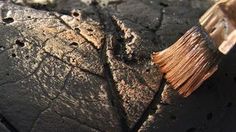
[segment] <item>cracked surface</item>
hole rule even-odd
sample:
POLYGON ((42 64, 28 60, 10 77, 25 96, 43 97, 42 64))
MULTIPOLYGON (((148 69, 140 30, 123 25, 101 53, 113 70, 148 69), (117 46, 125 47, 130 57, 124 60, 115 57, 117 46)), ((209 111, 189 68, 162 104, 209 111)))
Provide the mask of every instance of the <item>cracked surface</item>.
POLYGON ((11 18, 15 20, 11 23, 2 22, 1 29, 2 34, 1 44, 4 48, 0 55, 1 59, 1 77, 0 88, 1 94, 0 109, 5 118, 19 131, 61 131, 69 129, 75 131, 82 129, 88 131, 108 131, 113 129, 120 130, 119 123, 117 120, 111 103, 106 92, 107 88, 107 84, 103 77, 103 68, 97 51, 91 43, 81 35, 70 28, 61 21, 64 19, 74 21, 74 17, 63 16, 60 20, 56 14, 8 4, 2 3, 2 19, 11 18), (31 18, 36 16, 38 18, 31 18))
POLYGON ((10 0, 0 1, 0 87, 0 131, 7 132, 24 131, 42 132, 105 131, 178 131, 183 132, 206 131, 232 131, 236 130, 234 125, 235 121, 235 78, 236 73, 231 71, 235 66, 232 60, 235 56, 235 50, 224 60, 218 73, 189 98, 185 99, 180 97, 163 81, 161 72, 150 62, 150 54, 165 48, 170 45, 189 28, 196 23, 199 16, 210 6, 211 2, 200 0, 129 0, 125 1, 117 0, 99 0, 95 2, 91 0, 57 0, 52 3, 38 3, 34 0, 13 0, 22 6, 11 4, 10 0))
POLYGON ((0 131, 3 132, 10 132, 2 123, 0 126, 0 131))

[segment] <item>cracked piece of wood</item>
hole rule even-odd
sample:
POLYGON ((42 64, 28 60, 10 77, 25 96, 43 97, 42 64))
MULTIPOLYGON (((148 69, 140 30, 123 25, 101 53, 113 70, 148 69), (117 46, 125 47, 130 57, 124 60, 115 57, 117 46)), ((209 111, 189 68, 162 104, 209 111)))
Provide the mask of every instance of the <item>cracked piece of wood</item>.
MULTIPOLYGON (((46 14, 43 15, 39 12, 37 12, 37 18, 27 14, 32 10, 23 10, 23 6, 18 8, 22 8, 22 10, 10 11, 14 13, 3 12, 3 18, 13 18, 14 22, 7 24, 16 26, 19 30, 23 26, 29 30, 22 33, 25 36, 29 36, 29 42, 35 39, 40 42, 36 42, 46 59, 48 58, 53 58, 58 60, 65 65, 78 68, 83 72, 94 75, 100 78, 103 78, 103 68, 104 68, 100 62, 100 57, 96 50, 102 47, 105 32, 102 31, 104 25, 108 29, 116 25, 119 34, 116 35, 118 40, 120 38, 117 36, 124 37, 124 42, 119 45, 115 45, 122 48, 118 50, 114 49, 115 54, 107 55, 111 68, 110 69, 118 87, 113 87, 111 88, 120 92, 119 96, 121 97, 122 106, 125 110, 124 113, 120 113, 118 116, 127 115, 128 128, 133 128, 141 117, 143 112, 145 112, 159 87, 161 76, 156 68, 153 67, 150 63, 149 55, 155 47, 154 43, 150 41, 153 37, 153 34, 146 30, 143 26, 137 25, 130 20, 121 19, 117 17, 113 17, 114 24, 109 25, 99 19, 101 14, 97 13, 97 14, 90 10, 72 12, 73 17, 69 17, 66 15, 61 15, 56 13, 42 12, 46 14), (94 31, 94 35, 88 32, 87 32, 91 27, 94 31), (20 18, 17 13, 26 16, 20 18), (113 56, 120 58, 119 60, 111 58, 113 56), (31 39, 31 34, 35 38, 31 39), (39 24, 44 22, 44 25, 39 24), (128 81, 132 82, 130 85, 128 81), (92 13, 96 14, 91 16, 92 13), (125 66, 120 68, 121 65, 125 66), (26 24, 27 21, 30 24, 26 24), (125 92, 127 89, 128 93, 125 92), (128 61, 126 65, 126 60, 128 61), (127 72, 127 77, 125 72, 127 72)), ((44 89, 42 93, 46 94, 49 99, 54 100, 54 98, 59 99, 62 95, 58 96, 61 90, 58 85, 56 90, 55 88, 48 88, 48 86, 41 85, 40 87, 44 89)), ((44 77, 46 72, 40 73, 42 68, 36 69, 38 70, 28 76, 32 81, 49 80, 44 77), (39 74, 35 78, 31 78, 31 75, 35 76, 34 73, 39 74)), ((41 109, 39 113, 45 113, 51 104, 50 100, 41 109)), ((90 125, 90 127, 98 130, 102 130, 98 123, 94 123, 95 127, 90 125)), ((58 104, 57 108, 61 108, 63 110, 67 110, 62 104, 58 104)), ((64 111, 61 113, 69 113, 74 108, 70 108, 70 111, 64 111)), ((60 81, 65 82, 65 80, 61 80, 56 84, 62 85, 60 81)), ((6 10, 11 7, 2 6, 6 10)), ((49 82, 50 86, 55 84, 54 82, 49 82)), ((84 116, 78 113, 78 118, 84 116)), ((32 122, 39 122, 37 118, 32 122)), ((42 65, 46 62, 38 62, 42 65)), ((87 93, 81 92, 81 96, 87 93)), ((68 98, 68 100, 73 100, 73 98, 68 98)), ((108 127, 114 127, 112 124, 108 127)), ((65 75, 61 77, 65 79, 65 75)), ((39 81, 36 85, 40 85, 39 81)), ((95 121, 92 117, 91 121, 95 121)), ((74 95, 74 92, 69 93, 74 95)), ((91 103, 93 101, 87 100, 91 103)), ((37 117, 42 116, 38 114, 37 117)), ((96 8, 93 8, 96 12, 96 8)), ((58 68, 62 69, 64 68, 58 67, 58 68)), ((89 80, 92 77, 88 77, 89 80)), ((95 101, 97 103, 100 101, 95 101)))
MULTIPOLYGON (((32 98, 43 105, 37 105, 39 110, 35 112, 34 116, 27 120, 32 123, 31 128, 25 125, 23 130, 36 130, 37 123, 44 112, 52 109, 60 115, 71 113, 70 118, 77 116, 77 118, 83 118, 79 122, 97 130, 108 130, 112 127, 119 127, 120 125, 116 121, 115 115, 113 115, 104 122, 109 123, 108 128, 103 128, 100 122, 96 122, 96 118, 101 121, 102 115, 96 115, 101 118, 91 116, 97 112, 84 112, 89 110, 87 105, 82 106, 88 101, 91 106, 94 102, 96 105, 91 109, 95 110, 99 103, 105 104, 109 104, 110 100, 108 102, 104 99, 100 99, 94 95, 99 101, 88 99, 75 98, 71 95, 76 93, 72 91, 67 95, 59 94, 67 88, 62 88, 64 84, 60 83, 66 81, 65 79, 68 73, 68 67, 73 67, 78 68, 84 73, 93 75, 101 79, 103 79, 103 67, 100 61, 100 57, 95 48, 99 49, 102 45, 102 40, 104 36, 102 21, 96 16, 87 17, 86 12, 80 12, 72 13, 74 17, 41 11, 35 11, 28 8, 6 4, 2 6, 3 10, 2 14, 3 23, 14 28, 22 34, 23 38, 19 42, 27 45, 20 48, 16 52, 23 50, 21 49, 29 50, 28 45, 32 48, 38 47, 37 51, 41 54, 41 57, 36 54, 40 59, 35 64, 36 69, 30 68, 33 71, 26 75, 27 69, 23 74, 20 80, 17 75, 14 80, 7 81, 1 85, 6 89, 6 86, 15 87, 19 86, 30 87, 28 79, 35 84, 35 89, 38 93, 32 98), (87 121, 79 111, 77 107, 67 108, 69 101, 77 102, 75 101, 82 100, 81 107, 86 107, 80 112, 91 115, 87 121), (90 27, 96 31, 94 36, 86 32, 90 27), (55 69, 64 69, 61 72, 66 74, 61 75, 55 69), (60 99, 57 103, 52 103, 52 99, 56 101, 60 99), (7 24, 7 20, 13 20, 7 24), (53 71, 52 75, 46 75, 53 71), (63 65, 56 67, 53 65, 63 65), (90 121, 95 123, 88 124, 90 121), (56 64, 55 59, 59 61, 56 64), (45 63, 49 63, 46 67, 45 63), (56 77, 60 75, 61 78, 56 77), (61 104, 64 100, 66 102, 61 104), (50 82, 50 78, 53 78, 50 82), (77 110, 79 112, 73 112, 77 110), (71 97, 66 97, 70 95, 71 97)), ((120 32, 124 32, 125 41, 120 46, 125 48, 126 52, 122 49, 112 56, 125 56, 122 61, 113 59, 108 56, 113 76, 116 80, 120 93, 118 96, 122 97, 123 106, 126 113, 120 113, 119 116, 127 114, 128 126, 132 128, 146 110, 159 86, 159 81, 161 76, 155 68, 150 64, 150 60, 143 60, 137 64, 132 65, 128 65, 123 62, 126 58, 131 62, 139 59, 143 57, 147 59, 155 46, 149 39, 150 32, 141 27, 136 25, 130 21, 123 23, 124 20, 119 20, 116 18, 117 23, 115 25, 120 28, 120 32), (130 79, 126 77, 122 69, 127 69, 130 79), (120 69, 113 63, 117 61, 117 65, 126 65, 120 69), (128 83, 133 77, 137 79, 131 80, 132 84, 128 83), (141 69, 135 72, 135 67, 141 69), (135 27, 139 27, 136 32, 135 27), (127 95, 126 90, 130 91, 127 95), (128 31, 133 29, 134 27, 134 31, 128 31), (154 80, 151 76, 155 76, 154 80), (142 63, 145 63, 144 67, 142 63), (126 84, 122 85, 123 82, 126 84)), ((17 58, 21 59, 24 52, 15 54, 13 58, 17 58)), ((108 113, 112 111, 113 106, 105 105, 100 108, 109 108, 108 113)), ((85 91, 77 92, 77 97, 85 95, 85 91)), ((92 75, 82 80, 79 84, 87 80, 91 80, 92 75)), ((31 59, 31 53, 25 58, 31 59)), ((4 51, 6 57, 10 52, 4 51)), ((104 85, 101 90, 106 89, 106 85, 104 85)), ((18 128, 23 126, 17 124, 16 127, 18 128)), ((106 94, 100 97, 109 97, 106 94)), ((24 64, 20 63, 16 65, 22 66, 24 64)), ((11 70, 16 74, 18 75, 18 72, 11 70)), ((84 87, 90 87, 87 83, 84 87)), ((35 90, 29 89, 32 93, 35 90)), ((97 88, 91 84, 92 88, 97 88)), ((73 80, 72 84, 77 81, 73 80)), ((106 83, 102 81, 102 85, 106 83)), ((106 25, 108 27, 113 25, 106 25)), ((117 34, 123 36, 124 34, 117 34)), ((7 73, 11 76, 13 74, 7 73)), ((72 75, 77 76, 77 74, 72 75)), ((32 106, 37 107, 32 104, 32 106)))
MULTIPOLYGON (((181 99, 167 84, 163 92, 160 87, 162 75, 156 67, 150 63, 150 55, 153 51, 157 51, 167 47, 179 37, 181 33, 197 22, 197 18, 205 11, 209 5, 208 1, 194 0, 167 0, 132 0, 119 2, 119 0, 98 0, 97 3, 90 0, 58 0, 54 6, 39 7, 30 5, 35 8, 56 11, 57 13, 33 9, 0 2, 1 13, 0 26, 0 100, 0 112, 13 127, 20 131, 73 131, 156 131, 216 131, 220 130, 227 131, 234 130, 235 114, 235 99, 234 95, 235 73, 223 70, 214 78, 203 86, 208 88, 200 90, 187 99, 181 99), (103 9, 98 6, 105 2, 109 2, 103 9), (225 82, 233 87, 224 90, 225 82)), ((225 69, 232 69, 235 65, 228 66, 234 53, 234 51, 224 65, 225 69)))
MULTIPOLYGON (((102 131, 121 130, 117 115, 107 93, 107 83, 103 76, 103 66, 97 50, 93 44, 94 44, 70 27, 70 24, 66 24, 63 19, 66 19, 68 23, 72 21, 76 18, 64 15, 63 18, 56 13, 41 11, 8 3, 0 2, 1 12, 0 32, 1 36, 0 66, 0 111, 9 122, 19 131, 55 131, 68 129, 71 130, 102 131)), ((85 19, 82 23, 86 23, 85 19)), ((87 25, 90 25, 88 21, 87 25)))

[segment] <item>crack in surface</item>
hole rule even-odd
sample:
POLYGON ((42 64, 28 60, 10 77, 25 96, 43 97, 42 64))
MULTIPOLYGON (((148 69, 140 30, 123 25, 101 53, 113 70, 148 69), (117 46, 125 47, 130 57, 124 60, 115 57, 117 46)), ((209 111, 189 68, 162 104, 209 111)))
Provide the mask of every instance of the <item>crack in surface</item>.
POLYGON ((159 30, 162 25, 164 18, 164 13, 165 7, 164 7, 160 9, 160 19, 158 25, 156 27, 155 31, 159 30))
MULTIPOLYGON (((164 90, 165 84, 166 86, 166 81, 164 77, 162 77, 162 81, 161 79, 159 89, 156 93, 155 91, 155 94, 152 100, 148 106, 139 119, 131 130, 132 132, 136 132, 141 128, 144 123, 148 118, 149 114, 150 116, 152 112, 153 114, 153 111, 158 110, 156 109, 158 108, 154 109, 157 104, 161 104, 161 97, 162 97, 161 95, 164 90)), ((157 26, 156 27, 155 32, 161 28, 164 18, 164 11, 165 7, 164 7, 160 9, 160 20, 157 26)), ((155 41, 154 43, 156 43, 155 41)))
POLYGON ((63 83, 63 85, 60 90, 60 94, 59 92, 54 98, 48 98, 51 100, 48 106, 40 112, 39 113, 36 118, 33 122, 31 126, 32 126, 30 130, 30 132, 32 132, 37 122, 40 118, 40 117, 46 110, 50 109, 53 104, 54 100, 56 100, 61 94, 64 90, 67 84, 68 80, 71 75, 73 68, 72 66, 70 70, 68 73, 65 77, 65 79, 63 83))
POLYGON ((7 48, 1 51, 0 54, 0 55, 14 48, 12 47, 8 47, 10 48, 7 48))
MULTIPOLYGON (((139 128, 143 125, 144 121, 146 121, 150 112, 151 111, 153 106, 157 103, 160 102, 159 99, 163 90, 164 87, 163 84, 161 85, 159 90, 157 92, 155 91, 149 86, 148 85, 144 78, 136 76, 138 75, 138 72, 136 70, 127 68, 128 69, 132 71, 135 75, 140 83, 145 85, 150 91, 154 93, 154 96, 150 103, 147 107, 141 114, 142 114, 139 118, 138 120, 132 128, 128 129, 128 131, 138 131, 139 128)), ((118 59, 120 58, 122 62, 126 60, 127 56, 126 58, 125 47, 125 42, 126 40, 122 37, 126 34, 125 33, 120 27, 117 23, 117 20, 113 18, 112 24, 115 26, 116 30, 117 33, 115 37, 118 37, 115 39, 119 39, 122 41, 118 41, 112 50, 116 56, 116 52, 118 55, 122 54, 124 55, 118 58, 118 59), (120 45, 122 47, 116 47, 120 45)), ((116 96, 118 96, 118 101, 122 100, 120 98, 119 92, 117 90, 116 82, 114 81, 112 73, 113 72, 113 68, 112 71, 110 65, 109 65, 104 69, 108 69, 108 72, 110 72, 109 78, 112 78, 113 87, 115 88, 116 96)), ((158 24, 158 28, 160 27, 162 22, 163 16, 162 17, 163 13, 162 11, 160 18, 161 20, 159 26, 158 24)), ((122 106, 118 106, 124 111, 120 113, 124 113, 127 114, 124 109, 123 105, 119 104, 122 106)), ((107 63, 110 60, 106 60, 107 63)), ((162 80, 161 82, 163 83, 162 80)), ((126 124, 127 126, 127 121, 126 124)), ((120 70, 119 68, 118 70, 120 70)), ((127 117, 126 118, 127 120, 127 117)))
POLYGON ((94 49, 98 50, 97 47, 92 43, 94 42, 89 41, 84 35, 79 33, 76 29, 77 28, 74 29, 62 19, 60 15, 58 17, 58 15, 54 13, 54 16, 65 26, 69 29, 74 30, 72 31, 76 31, 74 32, 79 35, 89 43, 94 49))
MULTIPOLYGON (((68 73, 65 78, 64 83, 63 81, 63 85, 60 90, 61 91, 56 97, 52 98, 50 103, 48 107, 46 107, 43 111, 39 113, 38 117, 37 117, 35 122, 36 124, 37 120, 39 120, 41 114, 48 109, 50 109, 52 106, 54 102, 65 90, 66 86, 67 86, 69 81, 68 81, 69 79, 72 75, 72 71, 73 71, 75 67, 71 67, 70 71, 68 73)), ((69 116, 59 114, 58 112, 54 110, 55 113, 63 118, 65 117, 72 120, 76 121, 76 122, 89 128, 97 131, 103 131, 98 128, 90 125, 85 122, 81 121, 76 118, 68 117, 69 116)), ((92 101, 84 99, 80 99, 87 102, 100 102, 101 100, 92 101)))
POLYGON ((18 130, 5 118, 0 112, 0 122, 11 132, 18 132, 18 130))
MULTIPOLYGON (((153 114, 153 111, 158 110, 156 109, 158 108, 154 109, 157 104, 161 104, 161 97, 162 97, 161 95, 164 90, 165 84, 166 86, 166 81, 164 77, 162 77, 162 81, 161 79, 159 89, 157 92, 154 91, 155 94, 152 100, 148 106, 139 119, 131 130, 132 132, 136 132, 141 128, 144 123, 148 118, 149 114, 150 116, 152 112, 153 114)), ((154 32, 155 32, 161 28, 163 22, 164 16, 164 11, 165 7, 164 7, 160 9, 160 20, 154 32)), ((155 41, 154 43, 156 43, 155 41)))
POLYGON ((0 87, 3 87, 1 86, 12 84, 17 83, 21 81, 25 80, 29 78, 35 74, 36 74, 39 69, 40 69, 42 64, 45 60, 47 57, 45 57, 47 56, 43 57, 41 61, 40 61, 38 65, 35 69, 34 71, 22 78, 18 80, 4 82, 0 84, 0 87))
POLYGON ((50 99, 53 101, 57 99, 62 93, 65 89, 69 79, 71 77, 72 73, 72 72, 74 69, 74 67, 69 67, 71 68, 68 73, 65 77, 65 81, 64 79, 63 85, 60 90, 60 94, 59 92, 58 95, 57 94, 54 98, 50 99))
POLYGON ((82 71, 86 73, 90 74, 104 80, 104 77, 100 75, 90 71, 81 67, 77 66, 74 65, 69 63, 58 57, 46 51, 44 52, 48 54, 46 55, 50 55, 49 56, 54 58, 64 63, 65 64, 69 65, 69 66, 78 68, 82 71))
MULTIPOLYGON (((116 39, 117 40, 115 45, 114 46, 113 51, 114 55, 116 58, 117 59, 123 62, 127 60, 129 60, 128 55, 126 52, 126 41, 124 37, 125 35, 125 31, 121 29, 121 27, 116 23, 118 23, 117 18, 111 17, 111 21, 115 29, 116 33, 115 35, 116 39)), ((131 39, 133 39, 132 37, 131 39)), ((132 36, 133 38, 133 35, 132 36)))
POLYGON ((117 88, 113 78, 109 64, 109 62, 108 57, 106 53, 108 49, 108 45, 110 40, 110 35, 114 36, 112 35, 116 32, 112 29, 114 29, 114 25, 112 22, 110 14, 106 12, 101 12, 98 8, 98 14, 102 24, 103 22, 104 24, 104 28, 105 32, 104 36, 105 39, 102 45, 100 52, 100 57, 102 60, 103 65, 104 69, 104 73, 105 79, 108 85, 108 86, 105 90, 107 91, 108 97, 113 107, 113 112, 115 115, 115 116, 119 121, 120 126, 122 131, 129 131, 129 129, 127 121, 127 116, 124 108, 120 101, 121 99, 120 95, 119 97, 119 91, 118 93, 117 88))
POLYGON ((129 129, 127 121, 127 116, 124 108, 121 102, 120 103, 121 97, 120 98, 119 93, 116 88, 116 85, 113 78, 110 67, 109 68, 109 64, 105 64, 107 65, 104 65, 104 69, 106 80, 108 84, 108 91, 107 89, 109 96, 109 100, 110 98, 111 102, 115 108, 115 111, 118 113, 121 126, 121 127, 123 130, 124 131, 129 131, 129 129))
POLYGON ((32 132, 34 128, 35 127, 37 122, 40 118, 40 117, 44 112, 50 108, 50 106, 47 107, 40 112, 39 113, 34 121, 33 121, 31 126, 33 127, 30 128, 30 132, 32 132))
POLYGON ((71 117, 64 115, 61 114, 55 111, 56 114, 60 116, 62 117, 60 118, 67 118, 76 122, 87 127, 92 129, 96 131, 103 132, 101 129, 90 125, 85 122, 81 121, 76 118, 71 117))
POLYGON ((161 95, 164 89, 166 82, 166 81, 163 76, 162 79, 161 84, 159 89, 154 96, 153 99, 148 106, 139 119, 131 130, 132 132, 136 132, 140 129, 143 124, 148 118, 149 114, 150 116, 152 112, 153 114, 153 111, 157 110, 152 108, 155 108, 156 105, 161 103, 161 97, 162 97, 161 95))

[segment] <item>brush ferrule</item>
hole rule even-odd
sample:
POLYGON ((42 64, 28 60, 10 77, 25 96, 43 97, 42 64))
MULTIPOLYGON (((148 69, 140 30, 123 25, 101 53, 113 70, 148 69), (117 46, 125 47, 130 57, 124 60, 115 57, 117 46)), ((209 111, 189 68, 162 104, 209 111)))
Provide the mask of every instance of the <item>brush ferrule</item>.
POLYGON ((221 0, 221 1, 212 6, 199 20, 199 22, 202 27, 207 34, 211 37, 214 42, 215 46, 219 49, 218 50, 224 54, 227 54, 230 50, 235 45, 236 41, 236 0, 221 0))
POLYGON ((210 49, 215 52, 216 51, 218 51, 218 49, 217 45, 213 39, 211 38, 213 37, 210 37, 208 32, 199 24, 198 25, 194 27, 196 28, 195 31, 196 32, 200 35, 202 35, 200 37, 205 41, 205 45, 210 49))

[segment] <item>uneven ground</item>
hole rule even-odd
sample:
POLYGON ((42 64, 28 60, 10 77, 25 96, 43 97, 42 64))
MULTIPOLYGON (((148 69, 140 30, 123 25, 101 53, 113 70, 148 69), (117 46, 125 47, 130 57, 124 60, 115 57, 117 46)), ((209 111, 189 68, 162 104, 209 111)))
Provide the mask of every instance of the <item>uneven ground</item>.
POLYGON ((58 0, 53 3, 36 4, 33 0, 13 0, 15 4, 9 1, 0 1, 0 110, 0 132, 67 132, 90 131, 131 131, 190 132, 236 132, 236 60, 236 48, 224 58, 217 73, 188 98, 182 98, 165 83, 157 67, 150 62, 150 53, 166 48, 185 32, 189 28, 195 24, 201 15, 212 3, 212 1, 198 0, 101 0, 96 2, 92 0, 58 0))

